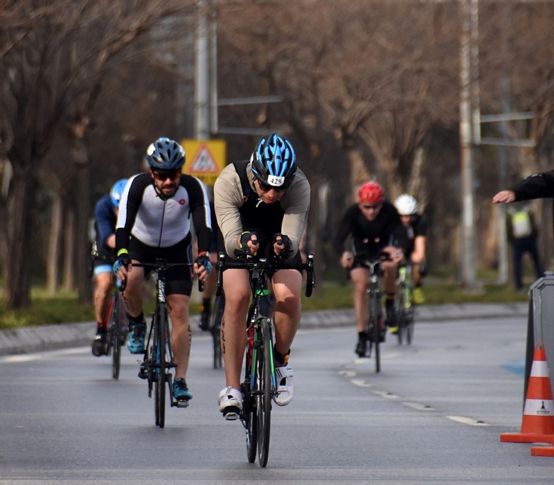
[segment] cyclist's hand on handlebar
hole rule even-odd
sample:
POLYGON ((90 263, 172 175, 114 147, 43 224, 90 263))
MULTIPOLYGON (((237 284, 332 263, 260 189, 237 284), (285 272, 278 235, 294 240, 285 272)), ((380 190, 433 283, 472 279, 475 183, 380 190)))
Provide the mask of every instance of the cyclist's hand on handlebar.
POLYGON ((239 245, 240 249, 236 252, 243 255, 250 255, 255 256, 259 248, 259 242, 257 234, 254 232, 248 231, 244 231, 240 236, 239 241, 239 245))
POLYGON ((389 256, 390 257, 390 261, 394 264, 396 264, 403 260, 404 256, 402 249, 397 247, 391 246, 387 246, 384 250, 389 256))
POLYGON ((340 261, 341 267, 346 268, 350 268, 352 265, 354 260, 353 253, 349 251, 344 251, 341 256, 340 261))
POLYGON ((280 233, 274 234, 273 243, 273 249, 275 256, 280 257, 278 258, 286 259, 291 256, 292 252, 292 243, 289 237, 280 233))
POLYGON ((115 261, 112 267, 113 273, 116 278, 116 284, 117 288, 121 291, 124 289, 128 271, 130 269, 130 265, 131 261, 128 254, 121 254, 115 261))
POLYGON ((213 267, 211 263, 209 253, 204 251, 199 254, 194 263, 193 267, 196 274, 201 282, 204 282, 208 276, 208 274, 212 271, 213 267))

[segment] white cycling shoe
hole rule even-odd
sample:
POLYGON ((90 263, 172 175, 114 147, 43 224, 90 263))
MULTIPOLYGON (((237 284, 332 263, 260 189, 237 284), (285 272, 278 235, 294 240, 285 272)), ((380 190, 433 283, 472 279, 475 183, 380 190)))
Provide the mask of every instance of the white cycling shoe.
POLYGON ((240 416, 242 409, 243 397, 241 391, 229 386, 220 391, 218 400, 219 404, 219 409, 226 420, 232 421, 237 420, 240 416))
POLYGON ((293 398, 294 387, 293 382, 293 371, 291 367, 285 366, 280 367, 276 367, 275 371, 278 384, 277 395, 273 397, 275 403, 280 406, 285 406, 289 404, 293 398))

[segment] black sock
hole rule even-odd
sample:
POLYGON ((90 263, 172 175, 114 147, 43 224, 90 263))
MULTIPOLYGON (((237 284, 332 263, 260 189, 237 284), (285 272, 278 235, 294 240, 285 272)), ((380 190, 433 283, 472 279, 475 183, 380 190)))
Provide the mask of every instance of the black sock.
POLYGON ((360 331, 362 332, 358 332, 359 341, 360 340, 367 340, 368 336, 368 332, 366 331, 360 331))
POLYGON ((144 322, 144 315, 142 311, 138 316, 134 317, 127 313, 127 317, 129 322, 129 326, 131 326, 131 327, 136 324, 139 324, 144 322))
POLYGON ((285 354, 281 354, 275 347, 274 349, 274 359, 276 367, 279 367, 284 366, 288 364, 288 358, 290 354, 290 348, 285 354))

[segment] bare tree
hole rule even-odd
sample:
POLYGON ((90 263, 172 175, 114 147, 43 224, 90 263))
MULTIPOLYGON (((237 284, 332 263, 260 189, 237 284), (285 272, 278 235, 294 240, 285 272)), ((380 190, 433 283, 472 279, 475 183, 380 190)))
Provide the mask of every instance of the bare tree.
MULTIPOLYGON (((33 199, 37 186, 36 174, 56 134, 66 122, 69 144, 68 154, 75 162, 75 181, 79 194, 76 218, 78 235, 76 265, 78 280, 86 282, 86 239, 89 208, 89 166, 86 148, 83 142, 89 125, 91 111, 101 90, 102 81, 109 67, 108 63, 113 57, 163 17, 181 11, 189 6, 191 2, 170 2, 158 0, 108 1, 72 1, 55 0, 39 16, 33 2, 23 2, 27 8, 15 13, 25 20, 24 24, 25 35, 21 37, 19 28, 8 29, 5 33, 10 47, 1 59, 3 71, 9 74, 2 88, 7 96, 2 98, 4 123, 10 128, 10 142, 6 151, 14 170, 8 206, 10 218, 6 272, 9 307, 16 308, 29 304, 29 260, 33 199)), ((82 300, 88 297, 86 283, 78 284, 82 300)))

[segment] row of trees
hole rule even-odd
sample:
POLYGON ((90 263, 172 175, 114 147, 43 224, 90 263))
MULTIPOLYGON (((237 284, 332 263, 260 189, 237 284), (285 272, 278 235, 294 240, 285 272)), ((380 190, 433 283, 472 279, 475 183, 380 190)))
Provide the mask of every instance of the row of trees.
MULTIPOLYGON (((431 217, 430 260, 435 263, 455 263, 459 255, 460 187, 458 135, 460 2, 349 0, 250 1, 231 0, 204 2, 218 22, 218 80, 220 98, 281 94, 283 103, 219 109, 220 125, 273 128, 292 138, 313 188, 310 234, 323 264, 335 261, 326 244, 341 213, 359 183, 373 176, 384 184, 390 199, 407 190, 417 196, 431 217)), ((116 179, 139 170, 144 147, 157 136, 192 137, 194 37, 199 6, 191 0, 21 0, 1 3, 0 9, 0 96, 0 175, 3 181, 0 209, 1 268, 11 308, 27 305, 32 278, 46 279, 53 292, 60 285, 78 288, 82 301, 89 297, 87 225, 95 201, 116 179)), ((480 77, 482 113, 497 113, 507 109, 534 112, 533 121, 507 127, 515 135, 535 140, 535 149, 512 149, 504 184, 528 172, 547 168, 552 149, 552 108, 554 100, 553 34, 554 6, 551 2, 489 1, 480 3, 480 77)), ((477 220, 484 263, 495 264, 494 215, 487 199, 499 186, 497 149, 481 149, 477 160, 476 191, 479 202, 477 220)), ((226 136, 230 159, 248 157, 256 140, 254 136, 226 136)))

